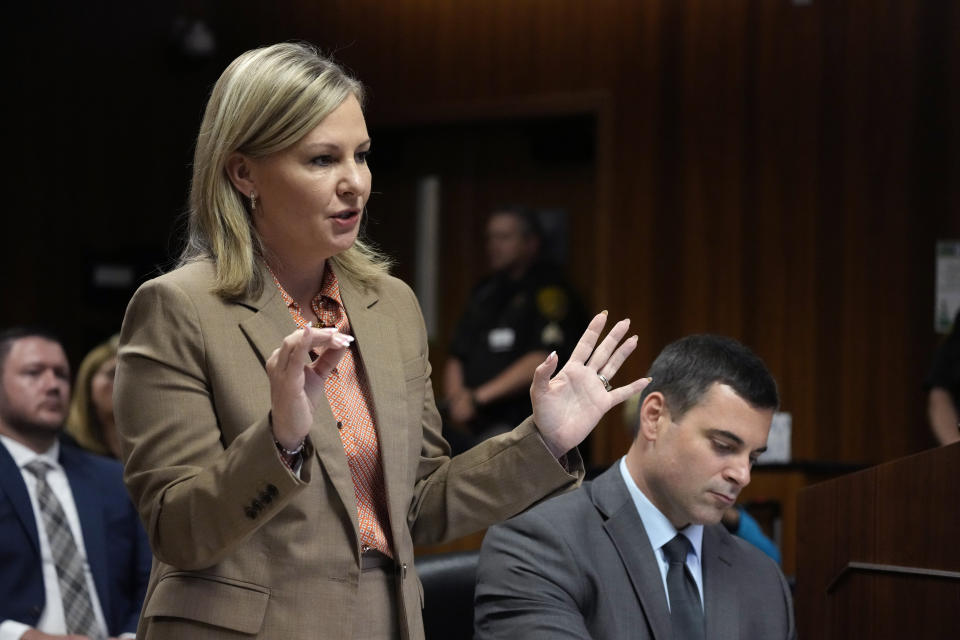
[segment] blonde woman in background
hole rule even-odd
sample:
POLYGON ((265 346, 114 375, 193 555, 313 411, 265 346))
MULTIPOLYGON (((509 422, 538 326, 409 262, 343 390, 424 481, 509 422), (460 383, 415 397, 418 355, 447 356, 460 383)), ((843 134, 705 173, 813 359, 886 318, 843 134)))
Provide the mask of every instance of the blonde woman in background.
POLYGON ((113 393, 119 335, 116 334, 90 351, 83 360, 78 371, 66 426, 66 433, 74 439, 79 446, 91 452, 119 459, 121 457, 119 436, 116 428, 113 405, 113 393))

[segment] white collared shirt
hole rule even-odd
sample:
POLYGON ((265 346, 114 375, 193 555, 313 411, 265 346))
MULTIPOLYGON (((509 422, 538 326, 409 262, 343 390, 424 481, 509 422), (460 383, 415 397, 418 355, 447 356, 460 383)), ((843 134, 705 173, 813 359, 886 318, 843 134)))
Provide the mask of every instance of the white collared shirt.
POLYGON ((669 608, 669 597, 666 581, 667 572, 669 568, 669 560, 663 547, 680 532, 692 543, 686 559, 686 565, 693 577, 699 591, 701 606, 703 605, 702 564, 701 566, 702 550, 703 524, 692 524, 678 531, 663 514, 638 487, 630 474, 626 464, 626 458, 622 457, 619 464, 620 471, 636 507, 659 565, 664 590, 669 608))
MULTIPOLYGON (((55 441, 53 447, 40 455, 24 445, 4 435, 0 435, 0 441, 7 449, 20 470, 27 488, 35 519, 39 540, 45 599, 45 607, 34 629, 50 634, 66 634, 66 625, 62 598, 56 569, 37 499, 37 477, 23 467, 36 459, 43 459, 50 467, 46 477, 47 482, 63 509, 83 563, 84 574, 96 618, 102 629, 107 628, 87 557, 79 516, 67 476, 59 461, 59 442, 55 441)), ((17 621, 5 620, 0 623, 0 640, 17 640, 32 627, 17 621)))

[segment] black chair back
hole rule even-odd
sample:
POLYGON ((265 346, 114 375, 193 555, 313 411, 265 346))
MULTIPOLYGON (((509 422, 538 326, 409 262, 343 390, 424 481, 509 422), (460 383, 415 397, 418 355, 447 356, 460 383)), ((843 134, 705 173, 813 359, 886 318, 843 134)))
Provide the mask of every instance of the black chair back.
POLYGON ((416 567, 424 588, 424 608, 423 612, 426 640, 471 640, 473 636, 473 603, 479 550, 471 550, 427 555, 416 557, 416 567))

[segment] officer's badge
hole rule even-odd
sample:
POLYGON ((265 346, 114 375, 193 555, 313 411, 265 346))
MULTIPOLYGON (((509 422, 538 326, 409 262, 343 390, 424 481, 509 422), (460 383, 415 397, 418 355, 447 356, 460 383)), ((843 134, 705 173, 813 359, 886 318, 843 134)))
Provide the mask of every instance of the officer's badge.
POLYGON ((560 326, 555 322, 549 322, 544 328, 541 334, 541 343, 545 345, 559 345, 563 343, 564 339, 564 335, 560 326))
POLYGON ((539 289, 536 295, 536 302, 539 313, 548 320, 555 322, 563 320, 567 314, 569 306, 569 300, 567 294, 561 287, 554 286, 550 286, 539 289))

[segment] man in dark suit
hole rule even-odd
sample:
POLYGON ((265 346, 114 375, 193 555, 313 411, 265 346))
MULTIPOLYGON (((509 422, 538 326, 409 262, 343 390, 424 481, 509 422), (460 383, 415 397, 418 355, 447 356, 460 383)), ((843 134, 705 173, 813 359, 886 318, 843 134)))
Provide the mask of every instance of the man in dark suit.
POLYGON ((151 557, 146 536, 123 485, 121 465, 116 461, 91 454, 59 441, 69 403, 70 377, 68 361, 57 338, 41 330, 13 329, 0 334, 0 550, 0 640, 19 639, 134 637, 150 569, 151 557))
POLYGON ((574 491, 548 501, 503 524, 490 529, 483 544, 476 593, 476 637, 481 640, 501 638, 655 639, 659 640, 713 638, 771 639, 795 637, 792 600, 786 581, 776 564, 753 546, 731 535, 719 521, 749 481, 751 465, 765 448, 773 413, 779 403, 775 382, 760 359, 739 342, 716 336, 689 336, 666 347, 650 368, 651 384, 643 391, 634 441, 626 456, 595 480, 574 491))

